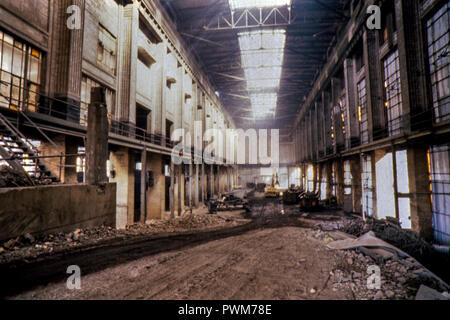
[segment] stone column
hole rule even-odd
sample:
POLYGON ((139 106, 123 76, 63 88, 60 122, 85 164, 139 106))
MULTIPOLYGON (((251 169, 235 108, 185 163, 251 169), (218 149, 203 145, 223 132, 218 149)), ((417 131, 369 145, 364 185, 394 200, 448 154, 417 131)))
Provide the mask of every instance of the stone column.
POLYGON ((433 240, 432 215, 432 206, 429 193, 430 193, 430 185, 428 164, 427 149, 424 147, 416 146, 418 147, 412 147, 407 150, 409 185, 411 197, 411 215, 412 229, 428 240, 433 240))
POLYGON ((179 217, 182 215, 183 201, 184 197, 183 192, 184 188, 182 187, 184 184, 184 177, 182 172, 183 170, 183 165, 181 165, 177 167, 177 171, 178 193, 177 201, 178 207, 178 215, 179 217))
POLYGON ((368 121, 369 141, 373 141, 374 137, 374 132, 379 137, 386 128, 384 100, 383 86, 383 82, 381 78, 382 73, 381 64, 379 60, 379 49, 377 32, 369 31, 364 32, 363 38, 364 50, 364 60, 366 68, 366 75, 368 114, 368 121))
POLYGON ((354 138, 358 138, 360 134, 359 129, 359 123, 357 115, 357 98, 355 78, 354 64, 352 59, 346 59, 344 62, 344 69, 345 81, 347 108, 346 139, 351 139, 346 142, 346 148, 352 148, 352 141, 354 138))
POLYGON ((200 165, 199 164, 195 164, 195 178, 194 191, 195 189, 194 196, 194 203, 195 207, 198 207, 199 203, 199 188, 200 180, 199 182, 200 177, 199 172, 200 169, 200 165))
POLYGON ((105 93, 103 88, 93 88, 91 94, 92 103, 89 107, 88 114, 87 142, 86 149, 86 183, 94 185, 108 182, 106 171, 106 165, 108 157, 108 136, 109 132, 107 114, 108 113, 105 98, 105 93))
POLYGON ((417 1, 395 0, 396 22, 398 29, 398 45, 401 82, 403 113, 412 117, 409 122, 405 120, 404 125, 407 132, 411 130, 423 130, 432 126, 432 113, 427 102, 427 84, 428 80, 424 54, 423 31, 420 9, 421 4, 417 1))
POLYGON ((189 164, 189 178, 188 176, 189 182, 189 208, 192 212, 193 204, 193 169, 192 158, 189 164))
POLYGON ((124 229, 128 224, 133 223, 134 211, 134 161, 127 148, 119 148, 117 151, 111 152, 111 168, 114 173, 111 178, 110 181, 117 184, 116 223, 116 228, 120 229, 124 229))
POLYGON ((54 13, 52 31, 52 52, 57 53, 50 55, 49 93, 59 100, 52 105, 52 110, 56 111, 53 116, 78 123, 80 120, 80 109, 79 111, 81 91, 83 42, 84 38, 84 24, 78 29, 70 30, 67 26, 67 8, 72 5, 78 6, 81 10, 82 17, 81 22, 84 23, 85 0, 60 0, 54 2, 54 13))
POLYGON ((211 164, 210 169, 210 182, 211 186, 210 188, 211 194, 211 198, 213 198, 215 193, 215 179, 214 170, 214 166, 215 165, 211 164))
POLYGON ((145 147, 144 148, 141 154, 141 161, 142 165, 141 176, 141 182, 140 180, 141 186, 141 211, 140 222, 144 224, 147 218, 147 167, 147 151, 145 147))
POLYGON ((201 188, 202 198, 202 202, 205 202, 206 198, 205 183, 205 165, 203 162, 201 165, 201 188))
POLYGON ((117 116, 119 120, 135 123, 136 107, 136 88, 137 66, 137 59, 138 55, 137 42, 133 40, 137 38, 137 34, 139 18, 139 13, 135 4, 131 3, 120 8, 121 15, 120 19, 121 29, 120 27, 121 32, 119 40, 119 50, 118 63, 120 72, 118 72, 118 97, 117 95, 118 105, 117 116))
POLYGON ((361 175, 361 161, 360 157, 356 157, 351 159, 350 162, 352 178, 352 193, 353 211, 356 212, 361 212, 362 214, 362 187, 361 180, 362 182, 361 175))
POLYGON ((175 186, 174 188, 175 180, 175 167, 173 161, 171 161, 170 168, 170 187, 169 191, 170 205, 170 215, 171 219, 175 219, 175 186))

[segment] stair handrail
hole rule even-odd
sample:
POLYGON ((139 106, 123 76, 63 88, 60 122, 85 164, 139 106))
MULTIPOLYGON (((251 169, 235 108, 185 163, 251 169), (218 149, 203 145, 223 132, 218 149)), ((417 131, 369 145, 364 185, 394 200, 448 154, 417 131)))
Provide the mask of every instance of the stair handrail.
POLYGON ((46 134, 45 133, 39 126, 26 115, 23 111, 19 109, 20 114, 23 115, 26 120, 31 123, 46 140, 56 149, 58 149, 58 147, 54 141, 46 134))
POLYGON ((0 121, 14 134, 23 140, 34 153, 38 154, 38 152, 37 150, 29 140, 29 139, 24 136, 16 127, 12 125, 6 117, 1 113, 0 114, 0 121))

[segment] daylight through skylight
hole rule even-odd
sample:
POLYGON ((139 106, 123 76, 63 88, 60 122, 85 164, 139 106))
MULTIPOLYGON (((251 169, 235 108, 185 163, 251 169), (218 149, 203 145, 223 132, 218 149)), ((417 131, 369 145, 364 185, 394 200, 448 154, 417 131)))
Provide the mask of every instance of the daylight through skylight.
POLYGON ((247 90, 250 92, 252 107, 255 117, 262 117, 274 114, 277 106, 277 93, 280 83, 286 38, 285 30, 277 29, 279 30, 260 30, 248 32, 243 32, 238 34, 242 61, 242 66, 244 70, 247 82, 247 90))
POLYGON ((275 7, 287 6, 291 5, 291 0, 229 0, 229 2, 231 10, 243 9, 250 8, 254 8, 275 7))

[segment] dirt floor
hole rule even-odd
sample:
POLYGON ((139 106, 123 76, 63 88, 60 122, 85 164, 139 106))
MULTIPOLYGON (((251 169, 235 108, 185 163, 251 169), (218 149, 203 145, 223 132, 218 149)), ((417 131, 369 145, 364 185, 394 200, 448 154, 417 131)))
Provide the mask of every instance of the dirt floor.
MULTIPOLYGON (((315 300, 320 299, 345 300, 414 299, 421 283, 438 289, 435 283, 425 276, 425 269, 413 258, 390 260, 382 263, 354 250, 346 251, 333 251, 326 246, 335 239, 336 229, 344 228, 349 219, 341 212, 300 213, 297 207, 285 207, 276 201, 261 201, 254 205, 251 213, 237 212, 227 212, 212 216, 199 212, 195 218, 191 216, 185 217, 195 230, 180 232, 181 228, 174 228, 174 224, 183 225, 182 220, 175 222, 153 222, 147 227, 133 227, 124 232, 127 237, 111 238, 96 245, 92 242, 82 245, 75 251, 68 248, 36 258, 30 258, 25 262, 17 257, 0 266, 0 275, 3 286, 9 286, 11 290, 2 293, 10 299, 193 299, 286 299, 315 300), (67 290, 65 271, 69 265, 78 265, 82 269, 81 290, 67 290), (367 288, 368 275, 367 267, 377 264, 381 270, 381 286, 380 290, 367 288), (157 232, 162 230, 171 232, 162 234, 157 232)), ((19 248, 16 252, 27 252, 25 248, 19 248)))

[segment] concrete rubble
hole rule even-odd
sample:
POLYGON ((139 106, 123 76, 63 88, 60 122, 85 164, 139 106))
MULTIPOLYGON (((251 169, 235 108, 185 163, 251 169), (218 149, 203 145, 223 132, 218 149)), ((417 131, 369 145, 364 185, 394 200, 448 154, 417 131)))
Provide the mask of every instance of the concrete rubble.
MULTIPOLYGON (((19 259, 36 258, 42 255, 46 255, 73 248, 80 248, 85 246, 96 245, 116 239, 129 239, 136 237, 154 234, 160 234, 177 233, 191 231, 198 231, 237 226, 245 222, 245 220, 230 219, 225 216, 212 215, 197 213, 195 214, 185 213, 184 215, 173 220, 149 220, 145 225, 141 224, 132 225, 123 230, 119 230, 109 227, 104 226, 88 229, 77 229, 72 232, 65 234, 64 233, 35 236, 28 234, 0 243, 0 264, 19 259)), ((206 211, 205 207, 198 211, 206 211)))

